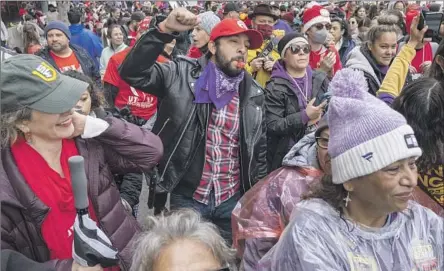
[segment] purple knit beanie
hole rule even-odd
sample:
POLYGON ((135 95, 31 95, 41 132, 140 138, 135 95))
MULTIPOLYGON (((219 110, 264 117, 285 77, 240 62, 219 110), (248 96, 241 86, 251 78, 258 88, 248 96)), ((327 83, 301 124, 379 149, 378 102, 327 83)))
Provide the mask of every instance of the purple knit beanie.
POLYGON ((382 101, 368 93, 368 87, 363 72, 350 69, 343 69, 335 75, 329 86, 333 95, 329 103, 328 116, 330 135, 328 151, 331 157, 333 183, 341 184, 355 178, 367 175, 380 170, 397 161, 411 157, 420 157, 422 152, 417 143, 413 130, 407 123, 405 118, 382 101))

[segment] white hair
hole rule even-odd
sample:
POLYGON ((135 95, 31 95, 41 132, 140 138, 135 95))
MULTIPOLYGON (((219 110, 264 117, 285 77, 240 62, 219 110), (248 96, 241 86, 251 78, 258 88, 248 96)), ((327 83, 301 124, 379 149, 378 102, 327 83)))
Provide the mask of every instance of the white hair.
POLYGON ((235 255, 235 251, 229 248, 224 240, 220 235, 219 231, 215 225, 209 222, 204 221, 196 211, 189 209, 182 209, 167 215, 162 214, 158 216, 149 216, 147 220, 146 231, 142 233, 135 243, 134 253, 132 262, 131 271, 149 271, 153 270, 154 263, 159 256, 162 248, 171 244, 180 239, 188 239, 200 241, 208 247, 212 252, 214 256, 220 263, 223 268, 228 267, 232 270, 237 270, 234 263, 235 255))

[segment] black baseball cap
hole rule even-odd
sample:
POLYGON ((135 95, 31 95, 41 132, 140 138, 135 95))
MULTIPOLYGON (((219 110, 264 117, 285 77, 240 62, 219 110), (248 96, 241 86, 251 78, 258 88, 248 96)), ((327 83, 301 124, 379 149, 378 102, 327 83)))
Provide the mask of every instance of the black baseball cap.
POLYGON ((88 87, 88 83, 66 76, 60 73, 50 64, 38 56, 27 54, 23 54, 7 58, 2 64, 2 73, 0 77, 1 113, 13 112, 20 109, 28 108, 45 113, 54 114, 60 114, 69 111, 74 107, 88 87))
POLYGON ((224 7, 223 14, 227 14, 232 11, 240 12, 239 11, 239 9, 237 5, 235 4, 237 3, 232 2, 228 2, 224 7))

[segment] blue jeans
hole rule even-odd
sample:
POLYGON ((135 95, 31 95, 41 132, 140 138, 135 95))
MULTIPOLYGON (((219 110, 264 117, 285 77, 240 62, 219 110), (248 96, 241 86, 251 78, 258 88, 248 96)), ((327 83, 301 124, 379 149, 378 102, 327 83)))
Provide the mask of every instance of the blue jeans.
POLYGON ((171 210, 182 208, 190 208, 195 210, 201 214, 204 219, 213 223, 220 229, 221 235, 230 247, 232 243, 232 238, 231 215, 233 210, 237 203, 240 198, 240 193, 238 192, 234 194, 231 198, 216 207, 215 204, 215 199, 214 190, 210 194, 210 199, 208 205, 206 205, 197 201, 192 198, 177 194, 171 194, 170 199, 170 204, 171 210))

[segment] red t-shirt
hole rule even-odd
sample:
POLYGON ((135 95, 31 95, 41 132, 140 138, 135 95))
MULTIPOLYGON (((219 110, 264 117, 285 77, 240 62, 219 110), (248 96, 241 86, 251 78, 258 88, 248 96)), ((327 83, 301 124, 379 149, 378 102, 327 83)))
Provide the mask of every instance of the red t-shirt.
MULTIPOLYGON (((309 60, 309 64, 312 69, 317 69, 320 67, 321 55, 323 55, 323 57, 326 57, 330 51, 325 49, 325 47, 321 47, 320 51, 315 52, 311 51, 310 53, 309 60), (323 49, 326 52, 321 53, 323 49)), ((333 74, 334 74, 341 69, 342 69, 342 65, 340 59, 339 53, 336 49, 330 48, 330 50, 334 50, 334 51, 336 55, 336 62, 333 67, 333 74)))
POLYGON ((74 53, 73 51, 70 56, 66 57, 62 57, 58 56, 51 51, 50 52, 51 56, 54 60, 57 66, 62 73, 71 70, 75 70, 83 73, 80 63, 74 53))
POLYGON ((131 49, 130 46, 124 50, 120 52, 113 55, 110 59, 104 76, 103 81, 108 83, 114 86, 118 87, 119 91, 115 100, 114 103, 117 108, 122 108, 128 105, 130 108, 133 115, 140 117, 146 120, 150 119, 152 115, 156 112, 157 108, 157 98, 152 95, 136 89, 132 87, 121 78, 118 72, 119 67, 131 49))
POLYGON ((137 34, 137 31, 135 31, 129 30, 128 34, 128 38, 130 42, 129 46, 131 47, 134 46, 137 40, 136 38, 137 34))
POLYGON ((416 68, 417 73, 423 73, 421 66, 424 62, 429 61, 433 61, 433 51, 431 46, 429 42, 428 42, 424 44, 424 46, 420 50, 416 51, 416 54, 414 58, 411 63, 412 66, 416 68))

